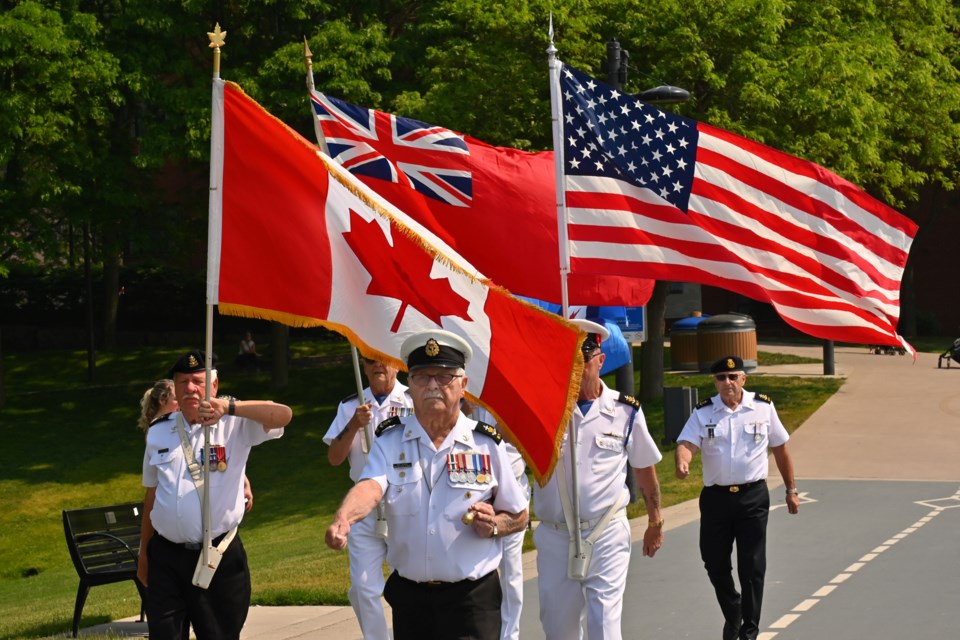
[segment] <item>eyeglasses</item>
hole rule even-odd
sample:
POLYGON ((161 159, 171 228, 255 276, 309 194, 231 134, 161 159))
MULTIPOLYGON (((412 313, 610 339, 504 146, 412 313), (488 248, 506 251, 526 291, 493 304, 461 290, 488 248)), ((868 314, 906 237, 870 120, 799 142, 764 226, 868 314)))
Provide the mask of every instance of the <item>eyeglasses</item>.
POLYGON ((741 374, 737 373, 730 373, 726 374, 715 374, 715 381, 722 382, 726 380, 735 381, 739 379, 741 374))
POLYGON ((408 376, 409 381, 414 385, 423 387, 428 385, 432 378, 436 382, 439 387, 446 387, 450 385, 454 379, 463 377, 463 375, 451 374, 431 374, 413 373, 408 376))

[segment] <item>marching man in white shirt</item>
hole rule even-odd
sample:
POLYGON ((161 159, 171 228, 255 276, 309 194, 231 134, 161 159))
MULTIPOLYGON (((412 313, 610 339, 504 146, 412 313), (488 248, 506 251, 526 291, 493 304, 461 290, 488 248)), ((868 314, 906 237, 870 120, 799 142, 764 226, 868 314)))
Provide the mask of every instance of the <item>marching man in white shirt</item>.
POLYGON ((599 375, 606 355, 601 352, 601 342, 610 336, 606 327, 588 320, 570 320, 589 334, 581 347, 585 361, 578 402, 562 445, 553 476, 544 488, 534 485, 534 509, 541 522, 533 534, 538 551, 537 563, 541 622, 547 640, 578 640, 581 636, 581 618, 586 614, 588 637, 592 640, 617 640, 622 637, 621 626, 622 607, 632 543, 630 527, 626 514, 629 492, 625 480, 628 460, 632 467, 646 506, 649 520, 643 542, 643 554, 652 558, 663 542, 660 490, 655 465, 662 457, 650 435, 638 400, 606 387, 599 375), (578 457, 579 523, 574 523, 573 469, 569 449, 575 445, 578 457), (581 537, 582 557, 575 557, 575 536, 581 537), (571 444, 574 429, 578 439, 571 444))
POLYGON ((711 368, 718 393, 697 406, 679 435, 676 453, 676 476, 682 480, 689 475, 689 465, 696 451, 701 451, 704 487, 699 500, 701 514, 700 537, 701 555, 724 617, 723 640, 755 640, 758 634, 766 565, 766 533, 770 500, 765 479, 768 474, 768 447, 771 451, 786 486, 786 503, 790 514, 798 513, 799 503, 792 462, 786 446, 789 437, 769 396, 744 390, 746 376, 742 359, 728 355, 714 363, 711 368), (732 573, 731 556, 734 540, 737 546, 737 565, 742 595, 737 592, 732 573))
MULTIPOLYGON (((373 442, 376 425, 391 417, 412 414, 412 399, 406 386, 397 381, 398 369, 373 359, 362 358, 361 363, 369 385, 363 392, 362 404, 356 393, 340 402, 335 419, 322 440, 329 446, 328 461, 336 467, 348 459, 351 479, 355 482, 359 480, 373 442)), ((351 528, 348 548, 349 552, 351 585, 348 594, 365 640, 388 640, 390 636, 381 599, 384 586, 383 567, 387 552, 387 526, 381 505, 351 528)))

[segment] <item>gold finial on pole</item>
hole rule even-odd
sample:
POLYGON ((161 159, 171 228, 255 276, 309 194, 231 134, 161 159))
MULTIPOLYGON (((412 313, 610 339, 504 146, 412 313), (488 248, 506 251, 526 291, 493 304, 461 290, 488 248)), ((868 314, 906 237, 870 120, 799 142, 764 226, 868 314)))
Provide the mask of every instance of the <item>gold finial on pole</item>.
POLYGON ((214 49, 214 76, 219 78, 220 68, 220 50, 225 44, 226 31, 222 31, 218 23, 216 22, 214 32, 206 32, 210 41, 208 46, 214 49))
POLYGON ((310 51, 306 37, 304 35, 304 56, 307 74, 306 81, 308 90, 313 91, 315 87, 313 79, 312 56, 312 52, 310 51))

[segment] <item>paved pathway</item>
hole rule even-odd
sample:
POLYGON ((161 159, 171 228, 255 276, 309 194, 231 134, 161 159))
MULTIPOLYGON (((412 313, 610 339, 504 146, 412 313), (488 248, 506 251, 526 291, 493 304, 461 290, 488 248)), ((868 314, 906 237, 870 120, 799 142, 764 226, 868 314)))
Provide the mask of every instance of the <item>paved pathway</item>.
MULTIPOLYGON (((794 434, 790 444, 800 485, 808 500, 829 503, 829 508, 812 502, 801 507, 801 515, 788 517, 776 509, 771 517, 770 558, 777 558, 782 544, 796 563, 781 568, 771 561, 763 625, 762 640, 834 636, 853 604, 893 617, 889 624, 877 617, 869 633, 846 629, 848 637, 895 638, 937 638, 938 629, 956 628, 930 623, 928 635, 905 623, 902 608, 869 606, 870 598, 887 598, 880 586, 884 581, 926 585, 939 590, 926 599, 923 616, 947 616, 953 609, 939 606, 945 594, 959 602, 955 569, 960 569, 954 534, 960 510, 945 508, 960 503, 960 368, 937 370, 937 354, 919 354, 915 364, 909 356, 873 355, 864 348, 836 348, 836 371, 847 383, 794 434), (851 577, 857 564, 866 567, 865 558, 894 540, 906 540, 908 535, 919 544, 898 546, 910 552, 888 563, 873 563, 849 583, 865 585, 865 589, 844 589, 831 598, 816 597, 851 577), (924 548, 949 552, 950 563, 933 561, 924 548), (884 569, 875 580, 862 579, 877 567, 884 569), (918 507, 916 501, 944 499, 918 507), (941 578, 931 581, 925 571, 941 578)), ((653 561, 634 554, 624 627, 626 637, 689 638, 713 637, 719 615, 696 551, 697 507, 693 500, 666 510, 666 546, 653 561)), ((291 640, 299 638, 350 640, 362 637, 350 607, 253 607, 241 638, 245 640, 291 640)), ((523 638, 538 638, 535 551, 524 556, 526 606, 521 629, 523 638)), ((762 375, 822 375, 822 364, 762 367, 751 375, 755 384, 762 375)), ((87 629, 124 635, 143 635, 143 625, 126 620, 87 629)), ((821 357, 820 347, 774 347, 766 344, 761 349, 821 357)), ((771 464, 771 488, 779 484, 775 465, 771 464)), ((643 521, 634 528, 635 540, 642 536, 643 521)), ((781 491, 773 491, 774 505, 782 499, 781 491)))

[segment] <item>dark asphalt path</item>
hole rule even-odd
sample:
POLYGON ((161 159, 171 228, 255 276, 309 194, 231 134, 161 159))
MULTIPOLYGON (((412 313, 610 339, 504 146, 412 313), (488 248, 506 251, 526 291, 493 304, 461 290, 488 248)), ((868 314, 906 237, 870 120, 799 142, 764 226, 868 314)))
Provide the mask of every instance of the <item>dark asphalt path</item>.
MULTIPOLYGON (((790 517, 783 505, 782 486, 771 490, 772 509, 768 533, 768 568, 760 640, 804 640, 839 637, 878 640, 929 640, 960 637, 960 547, 960 484, 951 482, 805 480, 800 482, 803 495, 800 513, 790 517)), ((623 629, 625 638, 670 640, 720 638, 722 619, 698 554, 698 520, 667 531, 665 545, 654 559, 644 558, 635 546, 625 600, 623 629)), ((527 581, 521 634, 524 639, 541 638, 536 581, 527 581)))

